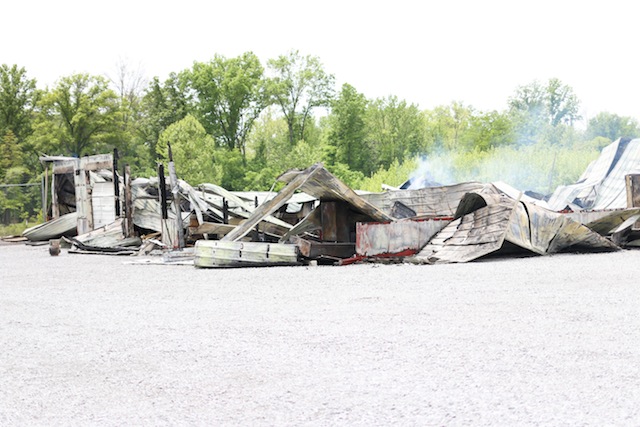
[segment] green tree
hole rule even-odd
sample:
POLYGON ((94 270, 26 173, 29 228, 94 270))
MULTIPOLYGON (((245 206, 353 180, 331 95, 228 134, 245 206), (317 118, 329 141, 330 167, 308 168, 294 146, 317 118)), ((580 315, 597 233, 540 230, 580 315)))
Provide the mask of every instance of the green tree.
POLYGON ((379 166, 388 168, 395 159, 401 163, 424 151, 426 147, 426 129, 422 114, 415 104, 407 104, 405 100, 400 101, 395 95, 371 101, 367 110, 367 138, 374 154, 376 156, 372 162, 373 170, 377 170, 379 166))
POLYGON ((37 148, 44 152, 56 152, 67 155, 82 156, 93 152, 111 150, 117 143, 114 138, 117 134, 120 115, 118 96, 109 88, 106 79, 98 76, 91 76, 84 73, 62 78, 54 89, 46 93, 42 98, 34 127, 34 141, 37 148))
POLYGON ((142 99, 144 87, 148 84, 140 69, 134 69, 121 59, 116 65, 115 73, 108 77, 114 90, 118 96, 120 114, 116 139, 121 163, 130 165, 133 173, 150 172, 155 169, 153 161, 156 156, 150 156, 149 150, 146 149, 145 139, 141 130, 143 119, 142 99))
POLYGON ((558 132, 554 130, 549 131, 548 127, 555 128, 562 126, 572 126, 574 122, 580 119, 579 110, 579 100, 571 87, 562 83, 558 78, 552 78, 544 85, 537 81, 517 88, 515 93, 508 101, 511 116, 521 141, 529 144, 539 141, 545 134, 553 138, 547 142, 557 142, 558 132))
MULTIPOLYGON (((9 224, 28 218, 38 207, 39 197, 39 188, 34 195, 33 187, 17 187, 0 188, 0 218, 3 224, 9 224)), ((24 184, 29 182, 30 172, 26 167, 14 165, 4 171, 2 178, 2 182, 8 184, 24 184)))
POLYGON ((479 113, 473 114, 470 118, 470 125, 465 138, 466 142, 464 145, 469 149, 477 148, 481 150, 487 150, 493 147, 509 145, 514 142, 513 124, 508 114, 500 113, 496 111, 491 111, 486 113, 479 113))
POLYGON ((288 128, 290 146, 294 146, 296 142, 306 138, 305 129, 309 122, 313 109, 324 106, 328 106, 333 97, 334 87, 334 76, 325 72, 319 58, 311 56, 303 56, 297 51, 291 51, 290 53, 268 61, 268 65, 274 76, 268 83, 268 91, 276 105, 278 105, 285 118, 288 128))
POLYGON ((601 112, 589 120, 585 134, 587 139, 594 139, 598 137, 604 137, 612 141, 622 137, 627 137, 634 138, 640 136, 640 128, 636 119, 629 117, 620 116, 616 114, 605 112, 601 112))
POLYGON ((173 158, 178 176, 193 185, 209 182, 214 183, 219 183, 222 175, 221 169, 215 165, 216 148, 214 140, 206 131, 199 121, 191 115, 187 115, 184 119, 170 125, 161 133, 156 146, 158 157, 166 162, 169 160, 168 145, 171 145, 173 158))
POLYGON ((454 101, 449 105, 439 106, 430 111, 424 111, 426 147, 449 150, 454 150, 466 148, 473 144, 470 130, 472 126, 475 113, 472 107, 466 106, 460 102, 454 101))
POLYGON ((0 181, 5 177, 6 171, 13 167, 23 167, 23 154, 21 148, 15 135, 11 129, 7 129, 0 141, 0 181))
POLYGON ((196 62, 190 71, 185 72, 185 77, 190 87, 195 93, 195 105, 198 116, 206 130, 217 140, 219 146, 240 150, 244 158, 246 154, 246 140, 253 123, 267 104, 268 99, 265 88, 264 70, 257 56, 249 51, 236 58, 228 59, 218 54, 208 63, 196 62))
POLYGON ((15 65, 11 66, 4 64, 0 66, 0 134, 4 134, 8 131, 11 131, 18 141, 23 141, 26 136, 30 133, 31 121, 31 116, 39 94, 36 88, 36 80, 28 78, 24 68, 19 68, 15 65))
POLYGON ((156 146, 161 133, 170 125, 183 119, 192 110, 190 97, 188 96, 186 87, 177 74, 171 73, 163 84, 158 78, 154 77, 149 84, 142 98, 141 105, 141 116, 137 125, 137 129, 150 153, 150 160, 154 163, 157 157, 157 151, 156 146))
POLYGON ((248 138, 247 145, 247 150, 251 157, 246 177, 247 188, 267 190, 272 186, 275 180, 284 170, 283 162, 287 159, 290 152, 287 123, 283 118, 277 117, 273 107, 266 109, 256 121, 248 138))
POLYGON ((328 145, 334 150, 330 164, 345 164, 350 170, 368 173, 372 172, 370 153, 366 143, 366 122, 367 100, 363 94, 358 93, 354 87, 348 84, 344 84, 339 95, 331 104, 332 108, 329 118, 330 124, 328 139, 328 145))
POLYGON ((578 98, 573 89, 556 78, 551 78, 548 82, 546 89, 546 94, 547 106, 549 117, 549 121, 552 126, 557 126, 561 124, 565 124, 571 126, 576 121, 581 119, 579 112, 580 103, 578 98))

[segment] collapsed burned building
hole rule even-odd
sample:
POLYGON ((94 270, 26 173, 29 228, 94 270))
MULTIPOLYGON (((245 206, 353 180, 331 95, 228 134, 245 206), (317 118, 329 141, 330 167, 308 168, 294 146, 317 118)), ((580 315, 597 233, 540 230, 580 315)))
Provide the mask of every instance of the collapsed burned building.
POLYGON ((278 192, 232 192, 209 182, 195 187, 170 175, 169 183, 160 169, 158 177, 133 179, 118 175, 109 155, 79 159, 51 158, 52 221, 25 232, 27 238, 35 240, 66 236, 74 252, 101 252, 127 254, 147 254, 154 250, 180 254, 191 259, 197 267, 229 267, 315 263, 344 264, 361 261, 403 261, 417 263, 465 262, 495 254, 548 254, 566 251, 609 251, 635 245, 635 225, 640 217, 637 174, 640 170, 640 140, 619 140, 607 147, 576 184, 558 188, 547 202, 532 198, 504 183, 466 183, 410 189, 391 189, 377 193, 354 191, 319 164, 300 170, 287 171, 277 179, 286 185, 278 192))

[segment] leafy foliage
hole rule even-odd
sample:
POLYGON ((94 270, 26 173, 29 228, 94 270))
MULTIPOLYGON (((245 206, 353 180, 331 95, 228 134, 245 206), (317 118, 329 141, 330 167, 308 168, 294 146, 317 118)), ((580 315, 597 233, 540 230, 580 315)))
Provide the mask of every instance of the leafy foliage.
POLYGON ((332 147, 329 164, 339 164, 344 165, 352 170, 366 172, 370 171, 371 163, 371 153, 366 138, 366 124, 367 98, 362 94, 357 92, 354 87, 348 84, 344 84, 338 98, 332 102, 331 124, 328 137, 328 145, 332 147))
POLYGON ((42 152, 55 153, 73 156, 80 156, 102 151, 108 151, 116 144, 115 137, 119 131, 117 127, 121 114, 117 95, 109 88, 106 79, 98 76, 90 76, 86 74, 79 74, 62 78, 54 89, 44 95, 39 105, 39 110, 34 127, 34 139, 36 147, 42 152))
POLYGON ((406 101, 400 100, 394 96, 389 97, 375 100, 369 106, 367 113, 367 138, 375 159, 373 163, 373 170, 381 166, 387 168, 395 161, 401 162, 426 150, 425 129, 425 124, 421 113, 415 104, 408 105, 406 101))
POLYGON ((268 91, 274 102, 280 109, 286 121, 288 128, 289 143, 292 147, 298 141, 306 138, 305 128, 314 108, 328 106, 333 96, 334 77, 325 72, 319 58, 312 56, 303 56, 295 50, 277 58, 268 61, 268 65, 274 76, 268 82, 268 91))
POLYGON ((173 158, 179 178, 194 184, 209 182, 220 182, 222 175, 221 167, 216 167, 215 159, 217 154, 214 140, 206 131, 196 118, 188 114, 185 118, 169 126, 161 133, 156 147, 159 158, 168 163, 169 159, 168 146, 171 145, 173 158))
POLYGON ((589 120, 586 132, 586 138, 591 139, 598 137, 602 137, 607 138, 610 142, 622 137, 628 137, 632 138, 640 136, 640 128, 637 120, 630 117, 624 117, 614 114, 606 112, 601 112, 589 120))
POLYGON ((31 116, 38 98, 39 94, 36 88, 36 81, 27 77, 26 70, 15 65, 11 66, 4 64, 0 66, 0 134, 4 134, 9 130, 21 142, 30 132, 31 116))
POLYGON ((219 146, 224 146, 231 150, 238 149, 244 157, 247 136, 252 127, 253 123, 267 104, 267 97, 262 65, 255 54, 248 52, 236 58, 227 59, 220 55, 216 55, 213 60, 208 63, 196 62, 191 70, 185 71, 183 75, 189 86, 195 94, 195 109, 207 132, 217 140, 219 146))
POLYGON ((189 98, 186 93, 185 85, 179 79, 177 74, 171 73, 164 83, 161 83, 157 77, 153 78, 149 84, 142 98, 141 105, 142 114, 137 129, 145 145, 149 151, 149 156, 151 163, 155 163, 157 154, 156 145, 162 131, 172 124, 184 118, 190 110, 190 105, 189 98))

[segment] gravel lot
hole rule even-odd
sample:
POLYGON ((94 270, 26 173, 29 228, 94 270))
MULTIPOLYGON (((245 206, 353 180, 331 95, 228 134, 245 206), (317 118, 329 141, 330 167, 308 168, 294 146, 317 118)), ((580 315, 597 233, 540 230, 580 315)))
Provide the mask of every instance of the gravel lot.
POLYGON ((286 267, 221 270, 202 270, 184 266, 130 265, 134 258, 67 254, 50 257, 46 246, 0 245, 0 425, 362 425, 595 425, 640 426, 640 251, 492 260, 458 265, 357 265, 345 267, 286 267))

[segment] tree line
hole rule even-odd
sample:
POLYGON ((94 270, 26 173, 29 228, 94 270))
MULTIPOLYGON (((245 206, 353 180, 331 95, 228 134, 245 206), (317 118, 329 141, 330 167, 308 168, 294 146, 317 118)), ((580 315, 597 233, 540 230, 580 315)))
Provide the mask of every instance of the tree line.
MULTIPOLYGON (((191 68, 171 73, 163 82, 156 76, 149 81, 126 64, 119 64, 114 77, 79 74, 61 77, 53 87, 41 89, 22 66, 5 64, 0 67, 0 183, 10 184, 38 182, 42 167, 37 159, 40 154, 80 156, 117 150, 136 176, 154 176, 157 163, 167 161, 167 147, 170 143, 180 177, 194 185, 211 181, 231 190, 263 190, 271 188, 277 175, 292 167, 303 168, 319 161, 351 186, 379 191, 380 179, 392 180, 387 184, 398 185, 421 159, 440 159, 433 169, 447 165, 453 180, 496 179, 519 155, 525 163, 535 152, 546 164, 562 162, 562 156, 575 159, 541 180, 549 185, 533 184, 534 189, 545 192, 551 185, 574 179, 598 149, 620 136, 637 137, 638 121, 604 111, 589 119, 584 129, 578 128, 580 101, 571 87, 558 79, 531 82, 516 88, 504 111, 480 111, 458 100, 426 111, 393 95, 371 100, 351 84, 335 85, 335 77, 325 70, 319 58, 293 51, 262 63, 251 51, 230 59, 217 54, 209 62, 194 62, 191 68), (504 164, 494 164, 496 178, 482 175, 484 162, 503 156, 504 164)), ((20 204, 7 190, 0 192, 0 210, 15 213, 20 204)))

